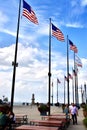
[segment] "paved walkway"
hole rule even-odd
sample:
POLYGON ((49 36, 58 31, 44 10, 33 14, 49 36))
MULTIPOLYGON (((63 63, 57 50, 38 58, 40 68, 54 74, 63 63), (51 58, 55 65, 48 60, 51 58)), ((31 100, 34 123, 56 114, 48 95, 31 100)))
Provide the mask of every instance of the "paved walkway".
POLYGON ((79 113, 77 118, 78 120, 78 124, 77 125, 73 125, 72 120, 71 121, 69 127, 68 126, 67 130, 87 130, 87 129, 83 124, 83 120, 84 118, 82 109, 80 109, 78 113, 79 113))
MULTIPOLYGON (((16 114, 17 113, 22 114, 26 114, 27 112, 28 118, 29 120, 34 119, 41 119, 41 118, 40 114, 36 106, 31 106, 33 107, 27 106, 20 106, 22 107, 18 106, 20 107, 14 107, 14 113, 16 114)), ((78 113, 79 113, 77 118, 78 120, 78 125, 73 125, 72 122, 72 120, 69 126, 66 130, 87 130, 87 128, 85 128, 85 126, 83 124, 83 120, 84 118, 82 109, 80 109, 78 113)), ((61 107, 57 107, 53 106, 51 108, 52 114, 59 113, 60 112, 61 113, 62 112, 62 108, 61 107)))

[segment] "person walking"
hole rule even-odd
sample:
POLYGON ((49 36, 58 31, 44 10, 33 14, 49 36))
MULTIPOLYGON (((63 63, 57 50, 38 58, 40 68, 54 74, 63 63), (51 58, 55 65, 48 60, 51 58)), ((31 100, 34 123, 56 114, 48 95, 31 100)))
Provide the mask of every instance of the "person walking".
POLYGON ((65 115, 66 113, 66 119, 68 119, 69 115, 69 109, 68 104, 66 104, 64 110, 65 115))
POLYGON ((73 123, 74 125, 76 123, 77 125, 77 121, 78 109, 74 103, 73 103, 72 107, 70 111, 72 117, 73 123))

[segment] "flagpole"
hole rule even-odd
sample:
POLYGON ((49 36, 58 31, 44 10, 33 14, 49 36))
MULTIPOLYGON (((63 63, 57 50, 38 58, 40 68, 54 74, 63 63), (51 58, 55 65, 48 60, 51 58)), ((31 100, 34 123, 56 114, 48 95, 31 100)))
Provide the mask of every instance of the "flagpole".
POLYGON ((86 102, 86 83, 84 83, 84 87, 85 99, 85 104, 86 102))
POLYGON ((20 22, 20 18, 21 4, 21 0, 20 0, 19 5, 19 11, 18 18, 17 31, 16 41, 15 50, 14 62, 12 62, 13 68, 13 73, 12 86, 11 99, 11 110, 13 110, 13 107, 14 95, 15 82, 16 70, 17 65, 18 67, 17 58, 17 54, 18 42, 19 28, 20 22))
POLYGON ((50 101, 51 87, 51 17, 49 20, 49 69, 48 76, 49 80, 48 87, 48 98, 49 106, 49 110, 48 115, 50 115, 50 101))
POLYGON ((52 83, 52 106, 53 104, 53 81, 52 83))
POLYGON ((65 103, 65 75, 64 77, 64 105, 65 103))
POLYGON ((78 101, 78 74, 77 69, 77 65, 75 65, 76 74, 75 78, 76 78, 75 82, 77 83, 75 83, 76 87, 76 104, 80 103, 78 101))
MULTIPOLYGON (((75 73, 75 104, 76 102, 77 104, 77 100, 76 91, 76 75, 75 73)), ((76 73, 76 69, 75 62, 75 50, 74 53, 74 68, 75 72, 76 73)))
POLYGON ((67 91, 68 103, 68 107, 70 102, 69 97, 69 51, 68 38, 68 34, 67 37, 67 78, 68 76, 67 83, 67 91))
POLYGON ((57 104, 58 102, 58 78, 57 80, 57 104))
MULTIPOLYGON (((73 102, 74 104, 74 77, 72 80, 72 92, 73 102)), ((73 74, 73 67, 72 69, 72 76, 73 74)))
POLYGON ((79 99, 78 88, 78 69, 77 72, 77 78, 76 79, 77 83, 76 81, 77 87, 77 104, 79 104, 79 99))

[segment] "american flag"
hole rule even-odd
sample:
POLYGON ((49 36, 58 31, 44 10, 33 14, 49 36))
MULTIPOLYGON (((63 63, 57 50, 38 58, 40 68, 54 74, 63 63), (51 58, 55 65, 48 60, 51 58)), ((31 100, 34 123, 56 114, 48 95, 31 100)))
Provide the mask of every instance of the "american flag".
POLYGON ((77 76, 77 73, 75 69, 73 71, 73 75, 76 76, 77 76))
POLYGON ((82 63, 80 58, 76 55, 75 56, 75 63, 78 67, 82 67, 82 63))
POLYGON ((69 72, 69 78, 72 79, 73 79, 73 77, 69 72))
POLYGON ((61 83, 59 79, 57 77, 57 83, 61 83))
POLYGON ((68 78, 65 76, 64 75, 65 81, 68 81, 68 78))
POLYGON ((29 4, 28 4, 23 0, 23 16, 24 16, 29 19, 29 20, 35 24, 38 24, 38 20, 34 12, 29 4))
POLYGON ((71 40, 69 40, 70 48, 70 50, 74 51, 76 54, 78 51, 78 50, 76 46, 75 46, 71 40))
POLYGON ((60 29, 59 29, 55 26, 52 24, 52 35, 58 39, 60 41, 64 42, 65 40, 64 41, 64 36, 60 29))

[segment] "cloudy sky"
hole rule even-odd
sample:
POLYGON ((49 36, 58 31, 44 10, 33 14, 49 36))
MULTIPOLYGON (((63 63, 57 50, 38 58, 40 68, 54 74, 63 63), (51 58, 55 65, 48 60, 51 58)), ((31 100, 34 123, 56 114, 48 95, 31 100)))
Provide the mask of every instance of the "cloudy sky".
MULTIPOLYGON (((77 54, 80 58, 82 62, 83 68, 79 67, 78 77, 79 95, 80 103, 81 101, 81 84, 84 90, 84 83, 87 83, 87 54, 86 50, 87 46, 87 0, 53 0, 55 1, 49 0, 38 0, 34 1, 30 0, 26 0, 27 3, 30 4, 36 14, 36 15, 38 19, 39 25, 35 25, 22 15, 23 8, 23 4, 22 2, 21 9, 20 27, 19 34, 18 50, 17 57, 18 66, 16 69, 16 79, 15 83, 14 102, 31 102, 32 95, 34 92, 35 96, 35 102, 48 102, 48 67, 49 61, 48 63, 49 56, 48 58, 49 38, 49 18, 51 18, 52 23, 59 28, 63 33, 65 38, 65 42, 61 42, 56 39, 56 38, 52 36, 51 39, 51 55, 52 53, 51 60, 52 58, 51 65, 51 70, 52 76, 51 78, 53 82, 53 99, 55 103, 57 100, 57 77, 61 82, 62 83, 58 85, 59 93, 59 102, 63 102, 64 98, 64 77, 67 73, 67 53, 66 55, 67 49, 66 47, 67 43, 67 34, 69 38, 69 39, 73 41, 73 43, 77 46, 78 50, 78 54, 77 54)), ((15 48, 16 38, 17 25, 18 13, 19 0, 1 0, 0 3, 0 98, 2 99, 4 94, 6 98, 7 96, 10 102, 11 99, 12 81, 13 74, 13 70, 12 61, 14 61, 15 48)), ((74 65, 73 58, 73 51, 69 50, 69 62, 70 68, 69 72, 72 73, 73 63, 74 65)), ((72 82, 70 79, 70 102, 72 102, 72 82)), ((66 102, 67 100, 67 95, 66 97, 66 102)), ((66 86, 67 88, 67 83, 66 86)))

